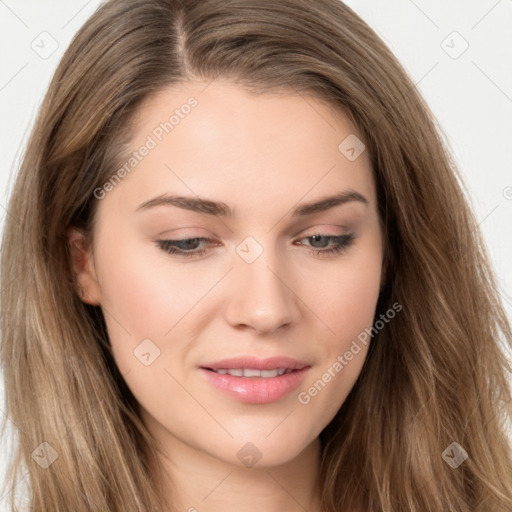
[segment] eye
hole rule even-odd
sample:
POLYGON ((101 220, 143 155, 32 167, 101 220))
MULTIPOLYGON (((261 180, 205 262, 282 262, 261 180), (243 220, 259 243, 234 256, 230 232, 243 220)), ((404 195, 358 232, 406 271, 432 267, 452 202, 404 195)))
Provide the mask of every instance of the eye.
MULTIPOLYGON (((312 251, 317 255, 322 256, 326 256, 343 253, 352 243, 355 237, 353 233, 349 234, 336 236, 332 235, 314 234, 303 238, 302 240, 312 240, 314 244, 319 244, 321 248, 312 251), (322 247, 329 246, 329 241, 334 241, 331 247, 326 249, 322 247)), ((304 245, 301 241, 298 245, 304 245)))
MULTIPOLYGON (((161 249, 170 254, 186 258, 193 257, 198 257, 208 252, 207 248, 200 248, 202 243, 210 244, 216 243, 212 238, 198 237, 192 238, 173 240, 170 239, 157 241, 157 246, 161 249)), ((333 235, 313 234, 300 240, 312 240, 314 244, 319 244, 321 248, 311 250, 314 254, 323 256, 339 254, 345 251, 352 243, 355 237, 353 233, 349 234, 335 236, 333 235), (331 240, 334 242, 331 247, 326 248, 331 240)), ((299 241, 297 245, 307 245, 299 241)))
POLYGON ((202 242, 212 242, 213 240, 209 238, 198 237, 196 238, 192 238, 177 240, 161 240, 157 241, 157 244, 161 249, 170 254, 174 254, 185 257, 199 256, 206 253, 207 249, 196 250, 199 243, 202 242))

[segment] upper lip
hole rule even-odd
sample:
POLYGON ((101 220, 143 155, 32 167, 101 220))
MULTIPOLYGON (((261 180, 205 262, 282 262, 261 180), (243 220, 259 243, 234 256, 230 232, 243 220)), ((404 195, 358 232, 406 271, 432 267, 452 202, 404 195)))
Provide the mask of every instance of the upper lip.
POLYGON ((252 356, 242 356, 239 357, 221 360, 204 364, 200 367, 213 370, 224 369, 247 369, 270 370, 280 368, 295 370, 299 370, 311 365, 307 362, 287 357, 273 357, 262 359, 252 356))

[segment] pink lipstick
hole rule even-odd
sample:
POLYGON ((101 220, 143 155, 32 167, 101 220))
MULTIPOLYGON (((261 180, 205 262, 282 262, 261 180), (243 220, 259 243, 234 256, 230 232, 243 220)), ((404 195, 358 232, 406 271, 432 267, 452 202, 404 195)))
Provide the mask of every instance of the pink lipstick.
POLYGON ((275 357, 260 359, 250 356, 222 360, 204 364, 200 368, 202 373, 211 385, 226 395, 243 403, 264 404, 278 401, 287 396, 300 385, 311 366, 307 362, 285 357, 275 357))

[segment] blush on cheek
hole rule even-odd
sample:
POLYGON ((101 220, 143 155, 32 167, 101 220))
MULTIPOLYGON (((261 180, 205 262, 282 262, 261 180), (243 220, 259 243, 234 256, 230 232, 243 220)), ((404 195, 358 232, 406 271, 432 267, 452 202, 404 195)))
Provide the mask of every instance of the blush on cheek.
POLYGON ((314 282, 319 286, 311 286, 307 295, 308 303, 318 316, 319 320, 333 333, 344 338, 355 336, 361 331, 372 324, 380 288, 380 273, 377 265, 369 266, 362 271, 349 267, 339 272, 335 279, 332 274, 314 282), (320 286, 324 281, 326 286, 320 286))

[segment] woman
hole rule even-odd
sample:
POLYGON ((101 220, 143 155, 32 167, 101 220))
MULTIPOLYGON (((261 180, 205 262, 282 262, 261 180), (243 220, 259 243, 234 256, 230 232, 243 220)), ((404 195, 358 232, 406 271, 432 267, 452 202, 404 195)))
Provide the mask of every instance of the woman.
POLYGON ((475 223, 457 181, 457 173, 435 129, 432 115, 391 53, 365 23, 338 0, 233 1, 111 0, 98 9, 76 36, 59 65, 41 109, 9 204, 2 257, 2 277, 17 284, 2 288, 2 359, 9 415, 18 428, 19 442, 9 478, 13 489, 24 467, 28 470, 33 511, 276 510, 347 511, 503 511, 512 509, 512 463, 505 425, 511 414, 506 362, 499 341, 510 345, 512 336, 475 223))

